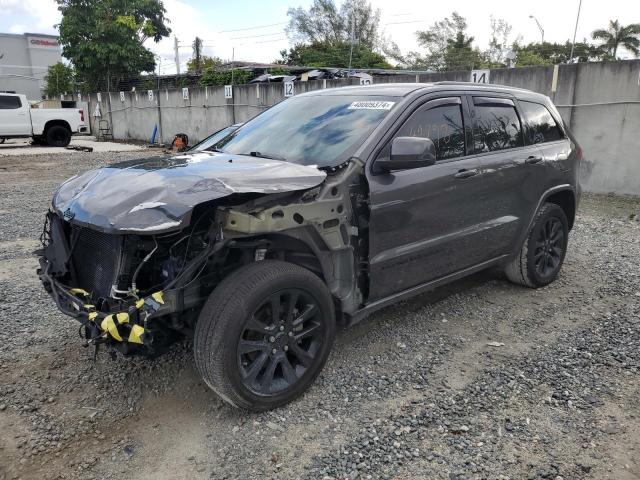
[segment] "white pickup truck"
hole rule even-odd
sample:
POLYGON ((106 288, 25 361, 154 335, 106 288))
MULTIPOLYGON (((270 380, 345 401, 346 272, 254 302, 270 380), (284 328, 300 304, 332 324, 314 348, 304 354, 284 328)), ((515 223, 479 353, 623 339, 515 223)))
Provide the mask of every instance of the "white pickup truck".
POLYGON ((19 138, 32 137, 35 143, 46 144, 63 148, 69 144, 72 134, 79 133, 88 133, 88 127, 85 121, 85 113, 82 109, 68 108, 46 109, 32 108, 25 95, 0 93, 0 143, 9 138, 19 138))

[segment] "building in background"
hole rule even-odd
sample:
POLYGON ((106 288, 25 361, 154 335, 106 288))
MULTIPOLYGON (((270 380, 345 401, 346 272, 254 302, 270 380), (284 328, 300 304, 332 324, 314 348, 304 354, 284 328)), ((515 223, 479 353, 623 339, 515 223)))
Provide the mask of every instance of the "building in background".
POLYGON ((13 92, 26 95, 29 100, 39 100, 43 98, 44 80, 48 67, 61 61, 61 50, 57 36, 33 33, 15 34, 8 34, 0 33, 0 92, 13 92))

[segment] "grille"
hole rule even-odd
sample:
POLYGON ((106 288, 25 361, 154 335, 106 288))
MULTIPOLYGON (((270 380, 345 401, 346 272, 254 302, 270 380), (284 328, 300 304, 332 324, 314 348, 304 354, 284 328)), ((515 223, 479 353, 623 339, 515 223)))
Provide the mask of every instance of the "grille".
MULTIPOLYGON (((91 293, 96 297, 109 298, 111 287, 114 283, 119 269, 122 246, 122 236, 106 234, 83 228, 74 230, 73 235, 78 237, 72 256, 73 265, 77 282, 77 286, 91 293)), ((71 238, 73 243, 76 238, 71 238)))

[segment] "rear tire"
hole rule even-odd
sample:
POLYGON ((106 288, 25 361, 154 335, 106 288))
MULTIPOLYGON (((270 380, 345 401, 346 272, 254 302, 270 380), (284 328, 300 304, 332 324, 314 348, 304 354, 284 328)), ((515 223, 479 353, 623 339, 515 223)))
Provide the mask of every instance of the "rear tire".
POLYGON ((556 279, 564 260, 567 247, 569 230, 566 215, 560 206, 550 203, 544 203, 538 211, 526 238, 518 254, 505 268, 505 272, 509 280, 517 284, 532 288, 538 288, 548 285, 556 279))
POLYGON ((217 286, 203 307, 196 325, 194 340, 194 354, 196 366, 206 383, 226 402, 236 407, 256 411, 268 410, 286 404, 303 393, 314 381, 328 358, 335 333, 335 317, 332 297, 321 278, 301 267, 283 261, 265 260, 244 266, 232 273, 217 286))
POLYGON ((59 125, 55 125, 48 128, 46 132, 46 140, 48 145, 56 147, 65 147, 69 145, 71 138, 71 131, 67 128, 63 126, 59 125))

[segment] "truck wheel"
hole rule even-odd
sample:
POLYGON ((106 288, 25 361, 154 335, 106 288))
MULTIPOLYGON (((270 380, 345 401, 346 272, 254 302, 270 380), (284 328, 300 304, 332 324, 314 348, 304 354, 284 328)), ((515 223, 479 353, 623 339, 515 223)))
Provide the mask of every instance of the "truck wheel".
POLYGON ((48 128, 46 132, 46 140, 48 145, 58 147, 66 147, 70 143, 71 137, 71 131, 65 127, 60 125, 55 125, 48 128))
POLYGON ((537 213, 530 230, 518 254, 505 268, 505 272, 509 280, 517 284, 533 288, 537 288, 547 285, 555 280, 562 266, 565 256, 567 247, 569 230, 566 216, 562 208, 555 204, 549 203, 544 203, 537 213))
POLYGON ((327 360, 335 334, 335 318, 332 298, 323 281, 308 270, 290 263, 265 259, 242 267, 222 281, 209 297, 201 312, 195 328, 194 347, 195 363, 204 380, 221 398, 235 407, 261 411, 281 406, 302 394, 316 378, 327 360))

